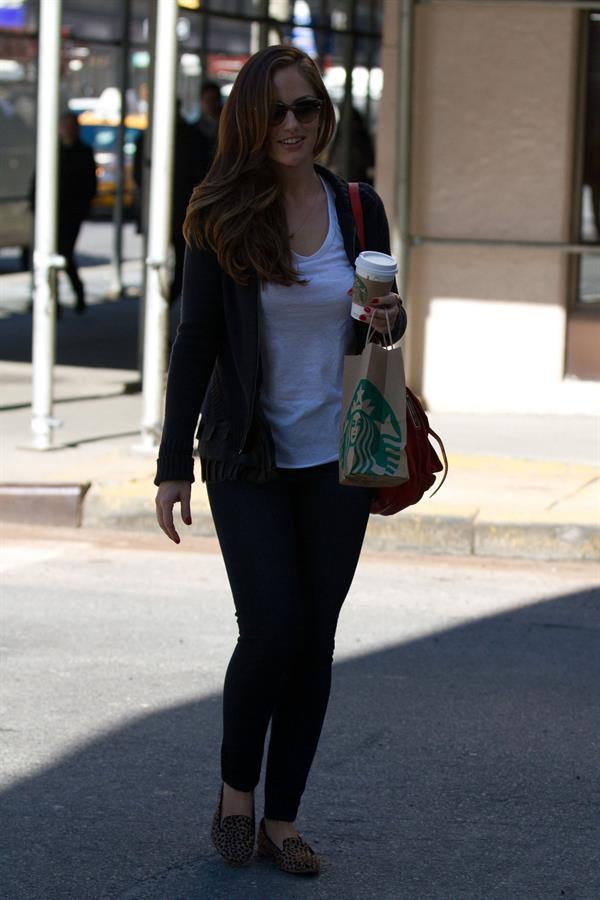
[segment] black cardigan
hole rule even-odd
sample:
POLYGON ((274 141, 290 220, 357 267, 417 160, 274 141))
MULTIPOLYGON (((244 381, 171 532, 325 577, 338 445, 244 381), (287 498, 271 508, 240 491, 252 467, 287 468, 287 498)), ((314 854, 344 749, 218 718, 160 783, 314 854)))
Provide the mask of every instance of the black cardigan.
MULTIPOLYGON (((187 246, 185 257, 180 322, 171 353, 167 384, 164 423, 154 484, 169 480, 194 481, 193 466, 194 435, 200 413, 201 419, 197 432, 203 480, 213 481, 234 478, 263 481, 276 477, 274 446, 269 428, 256 401, 260 387, 259 280, 255 275, 247 286, 236 283, 224 273, 212 251, 187 246)), ((389 229, 382 201, 370 185, 361 182, 360 191, 368 249, 390 253, 389 229)), ((347 183, 323 167, 315 164, 315 169, 334 188, 336 209, 347 256, 352 266, 360 251, 352 214, 347 183)), ((359 353, 365 345, 367 325, 353 319, 355 335, 354 352, 359 353)), ((392 336, 398 341, 406 328, 406 315, 402 307, 392 336)))

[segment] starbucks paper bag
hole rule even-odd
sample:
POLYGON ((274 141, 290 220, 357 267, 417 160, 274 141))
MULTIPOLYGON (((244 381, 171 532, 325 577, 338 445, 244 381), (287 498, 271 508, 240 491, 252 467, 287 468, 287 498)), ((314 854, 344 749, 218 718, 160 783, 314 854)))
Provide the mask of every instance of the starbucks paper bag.
POLYGON ((339 479, 341 484, 381 487, 400 485, 409 478, 405 449, 406 443, 406 391, 402 350, 398 347, 387 348, 367 340, 365 348, 360 355, 345 356, 344 363, 342 411, 340 421, 339 479))

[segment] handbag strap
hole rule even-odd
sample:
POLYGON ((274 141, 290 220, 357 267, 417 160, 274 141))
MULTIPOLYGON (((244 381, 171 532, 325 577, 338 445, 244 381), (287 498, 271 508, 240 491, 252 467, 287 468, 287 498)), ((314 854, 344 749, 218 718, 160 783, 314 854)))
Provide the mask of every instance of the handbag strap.
POLYGON ((439 435, 428 426, 428 434, 432 436, 436 440, 443 459, 443 476, 439 484, 430 496, 433 497, 441 487, 446 479, 448 473, 449 467, 447 456, 443 442, 439 435))
POLYGON ((359 186, 358 182, 349 182, 349 188, 350 198, 352 211, 361 251, 366 248, 363 211, 359 190, 359 186))
MULTIPOLYGON (((360 195, 358 182, 349 182, 349 191, 352 211, 360 248, 362 250, 366 249, 366 245, 363 210, 360 195)), ((385 310, 388 333, 384 338, 389 337, 389 347, 393 346, 393 339, 387 310, 385 310)), ((369 326, 366 341, 368 343, 374 332, 372 324, 374 314, 373 312, 369 326)))

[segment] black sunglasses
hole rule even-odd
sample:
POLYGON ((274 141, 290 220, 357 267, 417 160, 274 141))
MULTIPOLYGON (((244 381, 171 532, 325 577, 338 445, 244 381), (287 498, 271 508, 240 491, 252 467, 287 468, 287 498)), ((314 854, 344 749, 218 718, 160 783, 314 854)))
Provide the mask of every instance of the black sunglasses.
POLYGON ((315 98, 308 98, 297 101, 289 106, 281 102, 277 102, 272 110, 270 118, 270 124, 274 126, 279 125, 283 122, 289 110, 292 111, 297 121, 302 124, 308 124, 313 121, 319 114, 323 105, 323 101, 315 98))

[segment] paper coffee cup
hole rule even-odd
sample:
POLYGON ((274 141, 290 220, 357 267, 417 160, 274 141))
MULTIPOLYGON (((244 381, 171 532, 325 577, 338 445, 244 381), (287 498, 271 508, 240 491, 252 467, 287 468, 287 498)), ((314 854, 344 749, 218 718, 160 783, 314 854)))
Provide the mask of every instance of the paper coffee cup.
POLYGON ((398 270, 398 264, 394 257, 384 253, 373 251, 362 251, 355 261, 355 276, 352 291, 352 306, 351 313, 352 317, 364 321, 364 307, 371 307, 372 300, 389 293, 398 270))

